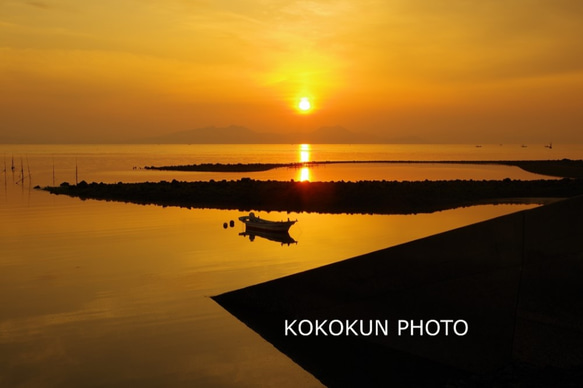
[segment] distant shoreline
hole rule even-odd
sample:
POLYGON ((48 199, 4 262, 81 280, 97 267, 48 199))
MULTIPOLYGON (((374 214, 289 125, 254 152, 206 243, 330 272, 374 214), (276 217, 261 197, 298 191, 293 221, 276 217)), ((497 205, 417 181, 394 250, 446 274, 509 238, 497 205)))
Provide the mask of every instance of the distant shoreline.
POLYGON ((186 165, 164 166, 146 166, 145 169, 156 170, 185 171, 212 172, 257 172, 266 171, 278 168, 292 168, 313 167, 321 165, 340 164, 432 164, 499 165, 515 166, 532 173, 543 175, 566 178, 583 178, 583 160, 577 160, 564 159, 560 160, 512 160, 490 161, 485 160, 475 161, 416 161, 412 160, 406 161, 395 160, 343 161, 318 161, 287 163, 235 163, 237 164, 210 163, 186 165))

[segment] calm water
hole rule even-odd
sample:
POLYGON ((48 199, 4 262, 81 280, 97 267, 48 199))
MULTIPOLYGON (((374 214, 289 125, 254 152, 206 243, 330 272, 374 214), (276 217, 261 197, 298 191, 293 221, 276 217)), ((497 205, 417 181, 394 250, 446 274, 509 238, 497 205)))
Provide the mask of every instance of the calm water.
MULTIPOLYGON (((153 166, 204 163, 289 163, 301 161, 331 161, 348 160, 353 161, 396 160, 446 161, 453 160, 513 160, 583 158, 583 145, 555 145, 553 149, 548 149, 541 145, 535 145, 524 148, 518 145, 484 145, 480 148, 470 145, 60 145, 0 145, 0 162, 10 171, 13 164, 15 168, 15 180, 19 179, 22 171, 26 177, 30 170, 33 185, 50 185, 64 181, 75 182, 75 169, 79 180, 111 182, 159 181, 163 179, 192 180, 227 179, 239 179, 242 174, 232 173, 176 172, 163 172, 140 169, 145 166, 153 166)), ((516 167, 489 165, 472 166, 433 164, 412 165, 368 164, 352 165, 328 165, 307 169, 281 169, 244 174, 254 179, 299 180, 311 180, 315 181, 379 179, 394 180, 457 179, 540 179, 540 176, 523 171, 516 167)), ((8 181, 13 178, 9 172, 8 181)))
MULTIPOLYGON (((319 386, 319 382, 214 303, 209 296, 244 287, 533 206, 529 205, 480 206, 412 216, 394 216, 258 213, 267 219, 293 218, 299 221, 289 232, 298 244, 284 245, 257 237, 254 241, 238 234, 244 231, 239 220, 233 228, 223 229, 222 224, 241 215, 238 211, 188 209, 106 202, 55 196, 31 188, 35 185, 51 185, 53 180, 74 182, 76 164, 79 180, 111 182, 128 181, 235 179, 242 175, 157 172, 133 168, 149 165, 215 162, 292 162, 304 160, 390 160, 536 159, 581 158, 581 146, 543 148, 511 146, 336 146, 332 145, 188 146, 105 146, 0 146, 8 170, 0 182, 0 386, 42 387, 47 386, 168 386, 241 387, 274 386, 282 387, 319 386), (14 156, 15 172, 10 171, 14 156)), ((409 165, 340 165, 319 167, 307 171, 286 169, 246 175, 258 179, 356 180, 361 179, 501 179, 507 177, 533 180, 538 176, 502 166, 409 165)))

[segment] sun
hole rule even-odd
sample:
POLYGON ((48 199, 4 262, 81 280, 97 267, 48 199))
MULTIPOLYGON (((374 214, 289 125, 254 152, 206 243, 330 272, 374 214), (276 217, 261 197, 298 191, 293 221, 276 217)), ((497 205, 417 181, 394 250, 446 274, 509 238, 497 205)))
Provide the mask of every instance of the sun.
POLYGON ((308 98, 306 97, 302 97, 299 102, 298 107, 302 112, 308 112, 311 108, 311 104, 308 98))

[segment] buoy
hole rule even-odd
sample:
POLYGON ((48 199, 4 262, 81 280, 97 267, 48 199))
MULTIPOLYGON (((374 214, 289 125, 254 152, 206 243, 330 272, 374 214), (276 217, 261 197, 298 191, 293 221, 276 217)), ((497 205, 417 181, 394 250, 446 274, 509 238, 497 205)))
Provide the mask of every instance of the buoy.
POLYGON ((223 223, 223 228, 226 229, 227 229, 228 226, 226 222, 223 223))
POLYGON ((230 220, 229 225, 231 226, 229 227, 234 227, 235 223, 234 220, 230 220))

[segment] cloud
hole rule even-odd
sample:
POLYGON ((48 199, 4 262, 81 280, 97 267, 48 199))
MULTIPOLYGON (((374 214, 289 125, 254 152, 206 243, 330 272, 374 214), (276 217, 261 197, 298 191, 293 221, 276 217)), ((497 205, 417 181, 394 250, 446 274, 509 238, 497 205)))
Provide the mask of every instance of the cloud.
POLYGON ((369 2, 355 11, 342 29, 343 39, 333 38, 342 49, 350 53, 356 67, 375 74, 384 79, 418 80, 428 82, 488 82, 512 78, 543 77, 583 70, 583 49, 578 38, 583 35, 583 7, 581 2, 569 1, 518 0, 502 1, 495 0, 484 2, 451 1, 429 2, 417 0, 395 1, 389 2, 369 2))
POLYGON ((48 9, 52 8, 52 6, 45 2, 39 1, 25 1, 24 3, 30 6, 41 9, 48 9))

